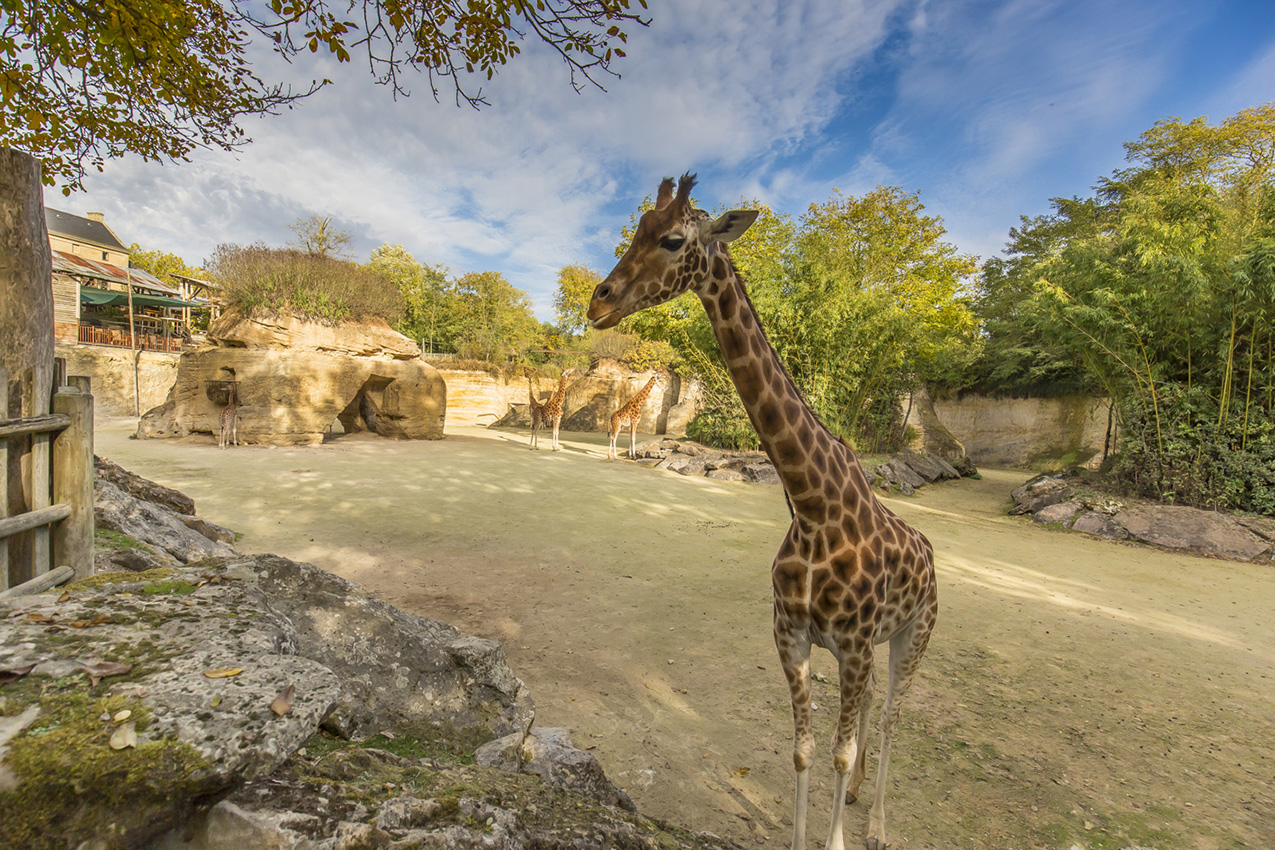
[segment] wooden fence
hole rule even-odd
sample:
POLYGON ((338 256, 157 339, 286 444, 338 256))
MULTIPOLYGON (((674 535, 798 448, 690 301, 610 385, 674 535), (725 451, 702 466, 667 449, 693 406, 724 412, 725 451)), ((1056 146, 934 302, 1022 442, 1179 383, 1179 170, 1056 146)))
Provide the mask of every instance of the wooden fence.
MULTIPOLYGON (((0 419, 0 593, 35 592, 51 584, 52 573, 85 577, 92 574, 94 534, 93 493, 93 400, 87 378, 73 378, 64 386, 65 365, 60 362, 55 370, 55 387, 50 414, 17 419, 0 419), (10 484, 18 482, 27 495, 27 509, 10 516, 10 484), (21 469, 20 479, 11 479, 10 466, 21 469), (19 556, 11 561, 11 551, 19 556)), ((0 368, 0 417, 8 411, 8 374, 0 368)))
POLYGON ((181 352, 184 348, 185 342, 182 338, 148 333, 138 333, 131 339, 127 329, 104 328, 86 325, 78 325, 78 342, 86 344, 130 348, 135 344, 137 349, 166 352, 181 352))

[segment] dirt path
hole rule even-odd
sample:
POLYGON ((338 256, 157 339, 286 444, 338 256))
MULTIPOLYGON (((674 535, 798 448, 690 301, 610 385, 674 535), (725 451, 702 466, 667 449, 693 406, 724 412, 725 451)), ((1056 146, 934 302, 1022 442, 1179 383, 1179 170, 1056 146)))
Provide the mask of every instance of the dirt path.
MULTIPOLYGON (((540 726, 566 726, 578 746, 589 747, 644 813, 769 848, 787 846, 792 791, 790 710, 770 636, 769 563, 789 520, 778 488, 695 479, 604 460, 604 437, 567 433, 563 453, 530 452, 524 434, 457 428, 446 441, 405 443, 353 436, 313 449, 216 448, 209 440, 133 441, 128 422, 99 425, 98 453, 194 497, 202 516, 244 533, 238 548, 310 561, 363 584, 398 606, 504 642, 512 667, 532 688, 540 726)), ((989 471, 983 480, 933 486, 889 506, 929 535, 937 554, 942 609, 938 627, 907 703, 893 751, 886 820, 893 848, 1115 848, 1137 843, 1163 849, 1275 847, 1275 572, 1271 568, 1182 556, 1038 527, 1003 514, 1021 473, 989 471)), ((817 649, 816 719, 821 748, 830 740, 836 695, 832 657, 817 649)), ((812 837, 826 830, 832 764, 824 754, 812 774, 812 837)), ((864 800, 848 809, 848 846, 858 846, 868 818, 864 800)), ((875 776, 875 736, 869 749, 869 777, 875 776)))

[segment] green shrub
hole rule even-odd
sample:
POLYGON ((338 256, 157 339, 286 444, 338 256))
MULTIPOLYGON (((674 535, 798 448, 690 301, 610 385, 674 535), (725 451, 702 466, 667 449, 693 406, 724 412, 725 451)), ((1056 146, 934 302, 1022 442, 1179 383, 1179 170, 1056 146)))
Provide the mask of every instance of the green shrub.
POLYGON ((260 244, 240 246, 222 244, 216 249, 207 270, 210 277, 219 285, 224 305, 238 309, 246 315, 288 313, 307 320, 331 324, 346 320, 381 319, 392 325, 402 321, 405 309, 403 296, 389 280, 374 272, 350 262, 290 249, 273 249, 260 244))

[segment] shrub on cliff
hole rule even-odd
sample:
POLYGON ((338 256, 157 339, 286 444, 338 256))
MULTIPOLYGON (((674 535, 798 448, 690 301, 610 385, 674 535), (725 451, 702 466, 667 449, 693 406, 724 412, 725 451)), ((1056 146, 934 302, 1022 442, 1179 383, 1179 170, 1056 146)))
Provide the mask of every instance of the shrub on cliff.
POLYGON ((219 245, 206 270, 220 288, 223 306, 237 308, 247 315, 290 313, 304 319, 326 323, 379 318, 394 326, 404 317, 404 299, 398 289, 383 276, 351 262, 289 249, 274 249, 259 243, 249 246, 219 245))

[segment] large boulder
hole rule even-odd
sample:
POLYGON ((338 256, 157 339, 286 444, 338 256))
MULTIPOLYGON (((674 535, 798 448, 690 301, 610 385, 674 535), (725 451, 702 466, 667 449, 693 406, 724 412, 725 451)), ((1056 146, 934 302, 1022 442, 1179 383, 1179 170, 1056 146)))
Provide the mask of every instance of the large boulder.
POLYGON ((189 567, 138 574, 101 574, 61 592, 0 600, 0 671, 19 678, 0 693, 1 715, 20 718, 0 754, 0 830, 9 845, 33 848, 75 846, 82 840, 103 839, 102 847, 139 847, 251 779, 272 773, 324 725, 357 734, 412 735, 440 753, 464 754, 486 741, 509 734, 526 735, 534 709, 525 688, 508 667, 498 644, 463 635, 450 626, 403 613, 315 566, 267 556, 210 559, 189 567))
POLYGON ((338 420, 346 431, 364 429, 395 439, 441 439, 446 408, 446 388, 437 371, 419 359, 419 349, 407 338, 377 323, 346 323, 330 326, 291 318, 246 318, 231 312, 210 330, 207 344, 186 352, 180 357, 176 381, 164 404, 145 413, 138 429, 142 437, 184 436, 197 432, 218 434, 220 414, 233 390, 238 406, 238 435, 240 442, 270 445, 318 444, 338 420))
MULTIPOLYGON (((650 371, 635 373, 611 360, 602 360, 585 374, 570 381, 564 404, 567 414, 561 425, 562 430, 582 432, 608 432, 611 416, 641 390, 655 373, 650 371)), ((671 380, 656 384, 644 402, 638 432, 656 434, 665 433, 668 411, 678 397, 681 381, 676 375, 671 380)))
POLYGON ((1131 539, 1170 549, 1183 549, 1219 557, 1243 560, 1258 560, 1269 559, 1272 548, 1272 541, 1262 537, 1227 515, 1185 506, 1153 505, 1132 505, 1119 512, 1116 517, 1131 539))

